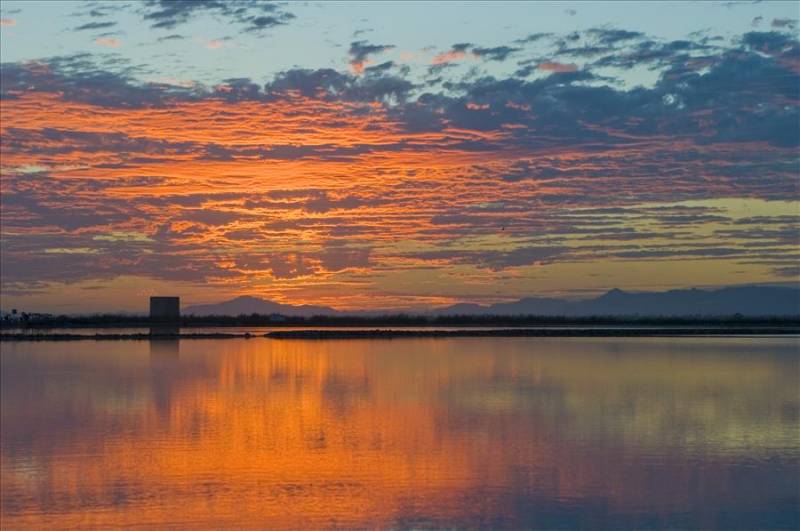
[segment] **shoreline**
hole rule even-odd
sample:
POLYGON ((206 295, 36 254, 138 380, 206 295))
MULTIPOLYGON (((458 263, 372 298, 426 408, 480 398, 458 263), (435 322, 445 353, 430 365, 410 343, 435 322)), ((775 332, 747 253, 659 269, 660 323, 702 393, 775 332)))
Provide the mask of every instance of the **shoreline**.
POLYGON ((673 328, 644 327, 640 328, 584 328, 578 329, 560 328, 507 328, 503 329, 415 330, 389 329, 346 330, 320 329, 271 331, 264 334, 242 333, 175 333, 161 334, 139 333, 106 334, 36 333, 0 333, 0 341, 69 341, 92 340, 98 341, 141 340, 248 339, 263 338, 280 340, 383 339, 418 338, 547 337, 670 337, 729 336, 733 337, 800 336, 800 327, 717 327, 673 328))

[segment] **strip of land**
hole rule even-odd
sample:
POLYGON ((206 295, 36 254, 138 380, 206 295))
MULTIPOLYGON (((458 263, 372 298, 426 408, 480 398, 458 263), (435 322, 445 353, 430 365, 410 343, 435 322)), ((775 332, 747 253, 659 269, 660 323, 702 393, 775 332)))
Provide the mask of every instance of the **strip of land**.
POLYGON ((173 321, 153 320, 146 316, 117 315, 113 314, 80 316, 39 314, 24 315, 28 318, 11 320, 7 314, 0 322, 0 332, 64 329, 84 329, 88 328, 107 329, 136 328, 148 329, 161 326, 202 329, 237 327, 303 328, 337 328, 385 329, 454 327, 459 328, 480 327, 496 329, 549 327, 562 326, 581 328, 596 327, 611 328, 625 326, 652 328, 680 326, 695 328, 731 327, 735 328, 790 327, 800 327, 800 315, 753 316, 735 315, 697 315, 693 316, 625 315, 564 316, 552 315, 416 315, 410 314, 363 316, 338 315, 294 316, 252 314, 235 316, 183 316, 173 321))
POLYGON ((0 333, 0 341, 66 341, 89 340, 162 340, 223 339, 249 339, 258 337, 281 340, 299 339, 305 340, 367 339, 425 338, 486 337, 673 337, 698 336, 800 336, 800 327, 755 327, 643 328, 549 328, 465 329, 445 330, 417 329, 413 330, 391 329, 340 330, 332 329, 288 330, 274 331, 261 335, 247 333, 180 333, 160 334, 138 333, 99 333, 95 334, 47 333, 0 333))
POLYGON ((0 341, 67 341, 90 340, 157 340, 198 339, 247 339, 258 336, 248 333, 186 333, 164 334, 134 333, 108 333, 86 334, 58 333, 2 333, 0 337, 0 341))
POLYGON ((375 330, 337 330, 333 329, 311 330, 290 330, 269 332, 266 336, 275 339, 381 339, 429 337, 434 338, 467 337, 646 337, 677 336, 701 336, 710 335, 717 336, 740 335, 800 335, 800 328, 748 328, 744 329, 722 328, 598 328, 573 329, 569 328, 514 328, 504 329, 412 330, 379 329, 375 330))

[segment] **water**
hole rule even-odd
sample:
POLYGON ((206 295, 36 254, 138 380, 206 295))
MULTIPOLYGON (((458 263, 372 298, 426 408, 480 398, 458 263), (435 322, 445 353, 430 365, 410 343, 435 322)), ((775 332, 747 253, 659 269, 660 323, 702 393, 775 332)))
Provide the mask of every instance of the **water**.
MULTIPOLYGON (((375 325, 326 327, 322 326, 210 326, 184 327, 163 326, 152 329, 148 326, 132 327, 84 327, 42 328, 4 327, 0 334, 18 334, 41 335, 63 334, 92 336, 105 335, 148 334, 151 330, 157 333, 191 334, 198 333, 250 334, 256 336, 262 336, 270 332, 296 330, 324 330, 328 329, 345 330, 419 330, 428 331, 485 330, 525 329, 542 330, 634 330, 644 328, 651 329, 656 327, 665 330, 730 328, 729 326, 711 323, 707 324, 659 325, 611 324, 597 325, 593 324, 579 325, 571 324, 557 325, 513 326, 413 326, 379 326, 375 325)), ((753 325, 745 328, 766 328, 768 334, 770 326, 753 325)))
POLYGON ((0 459, 3 528, 147 525, 155 527, 395 528, 674 529, 800 529, 800 357, 797 338, 552 339, 528 338, 352 340, 348 341, 206 340, 2 344, 0 459))

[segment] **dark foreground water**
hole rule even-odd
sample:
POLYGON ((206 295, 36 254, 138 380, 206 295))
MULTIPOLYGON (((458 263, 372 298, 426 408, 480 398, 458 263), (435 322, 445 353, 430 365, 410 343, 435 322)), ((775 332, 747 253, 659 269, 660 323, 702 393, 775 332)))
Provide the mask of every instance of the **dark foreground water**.
POLYGON ((800 357, 797 338, 555 339, 487 338, 317 341, 232 340, 137 342, 3 343, 1 355, 0 487, 2 528, 149 525, 154 527, 393 528, 675 529, 800 529, 800 357))

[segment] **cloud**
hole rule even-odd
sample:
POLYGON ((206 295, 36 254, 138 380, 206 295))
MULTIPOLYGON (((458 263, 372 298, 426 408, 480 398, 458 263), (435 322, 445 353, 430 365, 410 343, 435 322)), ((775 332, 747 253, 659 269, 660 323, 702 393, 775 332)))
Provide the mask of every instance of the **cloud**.
POLYGON ((742 44, 748 49, 756 51, 773 56, 780 56, 786 58, 796 58, 800 53, 800 44, 796 38, 784 33, 772 31, 773 32, 750 32, 743 35, 741 39, 742 44))
POLYGON ((115 48, 121 46, 122 42, 120 39, 107 37, 100 37, 102 38, 97 38, 94 42, 99 45, 104 47, 108 47, 115 48))
POLYGON ((776 18, 771 21, 771 26, 774 28, 787 28, 794 29, 797 25, 797 20, 793 19, 783 18, 776 18))
POLYGON ((260 32, 264 30, 284 25, 296 17, 292 14, 284 10, 285 5, 259 0, 207 0, 203 1, 189 0, 147 0, 140 6, 135 6, 144 19, 150 22, 152 28, 161 29, 172 29, 188 22, 194 18, 203 15, 213 15, 242 26, 245 31, 252 32, 260 32))
POLYGON ((774 274, 780 277, 792 278, 795 282, 800 282, 800 266, 796 265, 791 265, 789 266, 779 267, 773 269, 774 274))
POLYGON ((534 265, 553 261, 559 257, 565 256, 569 249, 561 246, 539 246, 535 247, 522 247, 509 251, 488 250, 482 251, 448 250, 429 251, 409 254, 410 257, 422 260, 444 262, 457 265, 468 264, 495 271, 500 271, 508 268, 534 265))
POLYGON ((337 272, 352 269, 359 269, 368 268, 371 264, 370 259, 371 249, 350 247, 336 243, 336 244, 327 246, 319 255, 319 259, 322 267, 327 271, 332 272, 337 272))
POLYGON ((400 77, 394 76, 385 72, 378 76, 362 76, 346 74, 330 69, 293 69, 279 74, 269 83, 264 86, 263 97, 267 99, 282 96, 295 90, 305 97, 330 97, 346 101, 374 102, 393 101, 405 101, 414 87, 412 83, 400 77))
POLYGON ((525 44, 535 42, 552 37, 555 34, 548 32, 540 32, 538 33, 530 34, 524 38, 513 41, 518 44, 525 44))
POLYGON ((116 25, 116 22, 90 22, 74 28, 74 31, 96 30, 100 29, 104 29, 112 27, 116 25))
POLYGON ((374 66, 365 68, 364 71, 366 74, 371 75, 377 74, 381 75, 397 67, 396 63, 392 61, 386 61, 386 62, 378 64, 374 66))
POLYGON ((117 107, 158 106, 167 104, 176 97, 184 99, 192 98, 196 90, 162 84, 142 83, 132 77, 132 69, 115 55, 114 64, 119 67, 119 71, 110 71, 99 66, 94 57, 88 53, 75 54, 77 55, 53 57, 46 60, 17 63, 5 63, 0 66, 0 98, 11 99, 17 98, 28 90, 40 92, 59 92, 65 100, 104 106, 117 107))
POLYGON ((295 17, 289 13, 282 13, 276 16, 274 15, 265 15, 252 17, 247 20, 248 26, 245 31, 255 32, 283 25, 295 17))
POLYGON ((14 26, 18 23, 15 19, 7 18, 0 18, 0 26, 11 27, 9 26, 14 26))
POLYGON ((375 45, 362 40, 363 41, 356 41, 351 43, 349 50, 350 61, 349 62, 352 72, 356 74, 360 74, 364 72, 365 65, 369 63, 368 56, 375 54, 380 54, 386 51, 393 49, 394 45, 375 45))
POLYGON ((472 53, 481 58, 494 61, 503 61, 510 55, 520 50, 519 48, 514 48, 506 46, 499 46, 490 48, 476 47, 472 48, 472 53))
POLYGON ((643 67, 651 69, 660 69, 682 63, 686 63, 692 59, 693 54, 712 51, 713 47, 700 41, 680 40, 665 42, 656 41, 651 39, 638 39, 627 48, 619 49, 612 47, 600 47, 592 46, 560 49, 559 53, 581 57, 595 57, 599 55, 604 56, 594 62, 594 66, 623 68, 628 69, 643 67))
POLYGON ((473 45, 469 43, 463 42, 462 43, 454 44, 448 51, 437 54, 431 59, 431 64, 435 66, 456 62, 470 57, 474 57, 476 56, 468 51, 473 45))
MULTIPOLYGON (((259 73, 210 86, 167 79, 142 81, 136 68, 113 54, 82 54, 0 65, 2 156, 2 284, 17 289, 55 282, 106 279, 121 274, 244 289, 256 280, 279 290, 356 280, 380 288, 423 270, 432 277, 485 285, 496 270, 523 275, 542 265, 568 263, 575 267, 602 261, 695 260, 746 268, 765 276, 793 265, 797 218, 777 213, 782 204, 798 199, 797 152, 800 141, 797 99, 797 39, 782 32, 751 32, 728 44, 710 45, 698 36, 682 42, 604 31, 551 41, 551 55, 526 59, 527 75, 441 69, 439 84, 419 83, 392 61, 365 64, 389 47, 358 41, 350 56, 363 62, 361 75, 333 69, 288 69, 261 83, 259 73), (625 87, 612 77, 629 68, 654 68, 655 82, 647 86, 625 87), (555 54, 563 41, 605 49, 583 60, 555 54), (734 198, 756 203, 762 213, 745 218, 726 207, 734 198)), ((460 43, 448 51, 476 57, 474 44, 460 43)))
POLYGON ((435 55, 431 60, 431 65, 442 65, 462 60, 473 55, 466 51, 462 50, 452 50, 435 55))
POLYGON ((159 37, 158 40, 160 42, 174 40, 183 40, 187 38, 182 35, 178 34, 171 34, 163 37, 159 37))
POLYGON ((599 44, 608 46, 609 45, 613 45, 624 41, 628 41, 638 39, 645 37, 644 33, 636 31, 631 31, 619 29, 597 28, 593 28, 586 31, 589 36, 595 38, 599 44))
POLYGON ((568 64, 552 61, 547 61, 538 63, 537 68, 543 71, 560 73, 571 72, 576 72, 578 69, 577 65, 573 64, 568 64))

